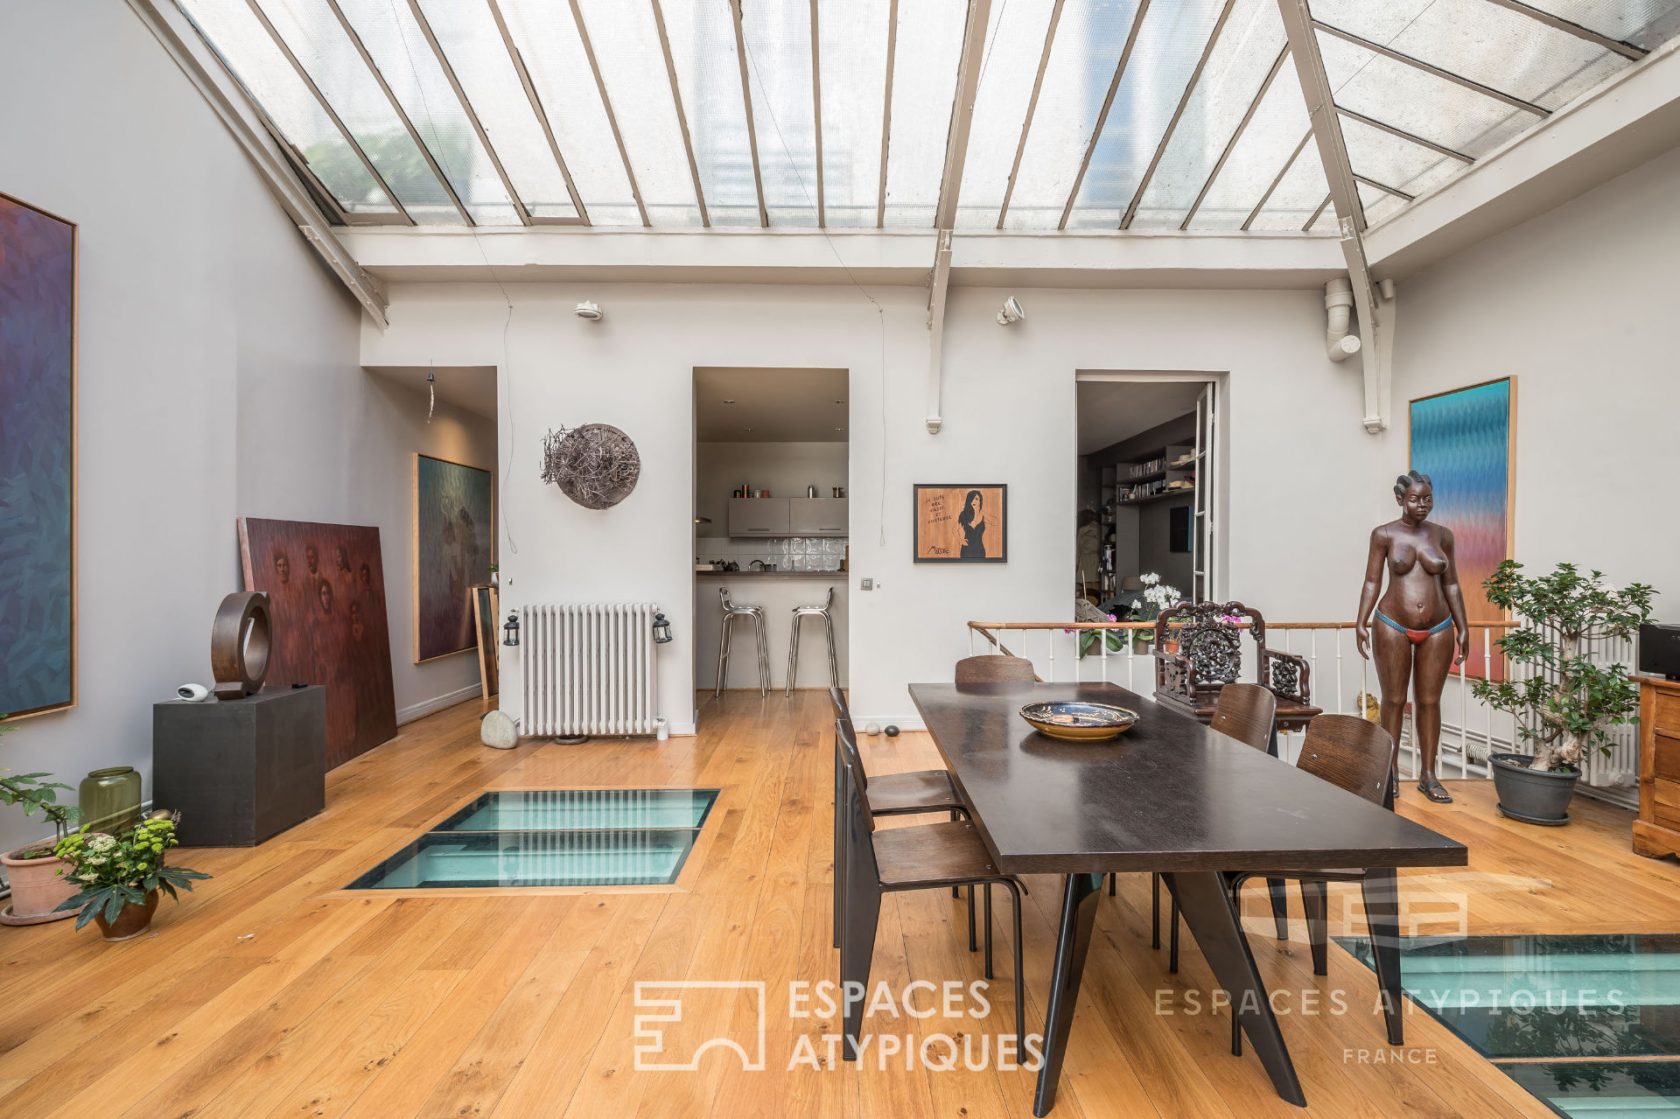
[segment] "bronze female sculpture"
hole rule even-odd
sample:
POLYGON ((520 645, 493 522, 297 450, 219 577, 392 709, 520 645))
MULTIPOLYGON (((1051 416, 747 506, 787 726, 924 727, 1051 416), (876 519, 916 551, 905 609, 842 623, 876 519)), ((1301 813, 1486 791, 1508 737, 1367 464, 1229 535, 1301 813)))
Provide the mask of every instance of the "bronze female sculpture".
POLYGON ((1394 741, 1395 761, 1390 787, 1397 787, 1398 746, 1409 684, 1414 697, 1414 729, 1423 764, 1417 789, 1433 802, 1450 803, 1452 799, 1435 775, 1440 734, 1442 689, 1454 663, 1468 656, 1469 634, 1456 565, 1453 534, 1444 527, 1426 522, 1433 507, 1433 486, 1428 476, 1412 471, 1397 478, 1394 491, 1402 516, 1373 530, 1355 627, 1356 643, 1360 654, 1370 660, 1373 645, 1381 692, 1381 724, 1394 741), (1384 567, 1389 573, 1387 591, 1382 590, 1384 567), (1377 623, 1374 634, 1370 623, 1374 611, 1377 623))

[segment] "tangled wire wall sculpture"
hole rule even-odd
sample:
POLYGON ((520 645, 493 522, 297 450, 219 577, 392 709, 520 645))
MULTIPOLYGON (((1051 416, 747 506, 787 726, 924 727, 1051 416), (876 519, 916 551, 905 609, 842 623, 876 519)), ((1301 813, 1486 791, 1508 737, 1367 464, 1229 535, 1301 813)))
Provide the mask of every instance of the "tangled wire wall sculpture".
POLYGON ((641 462, 633 441, 618 428, 605 424, 587 424, 577 428, 550 431, 543 441, 542 481, 554 483, 571 499, 587 508, 606 509, 618 504, 633 491, 639 478, 641 462))

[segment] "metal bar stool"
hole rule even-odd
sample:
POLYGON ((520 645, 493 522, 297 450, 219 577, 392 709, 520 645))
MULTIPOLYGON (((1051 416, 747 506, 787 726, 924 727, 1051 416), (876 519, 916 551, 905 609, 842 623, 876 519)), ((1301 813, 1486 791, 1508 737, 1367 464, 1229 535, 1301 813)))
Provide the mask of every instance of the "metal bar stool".
POLYGON ((809 617, 820 617, 824 623, 832 688, 839 688, 839 685, 834 629, 831 612, 835 589, 830 585, 823 606, 794 606, 790 636, 786 691, 786 696, 791 696, 795 688, 802 619, 809 617))
POLYGON ((726 682, 731 648, 732 624, 738 617, 751 620, 756 643, 759 672, 759 688, 761 697, 767 696, 770 680, 766 623, 762 607, 754 605, 738 605, 730 602, 728 589, 719 587, 719 592, 723 615, 721 623, 717 676, 714 698, 720 696, 726 682))

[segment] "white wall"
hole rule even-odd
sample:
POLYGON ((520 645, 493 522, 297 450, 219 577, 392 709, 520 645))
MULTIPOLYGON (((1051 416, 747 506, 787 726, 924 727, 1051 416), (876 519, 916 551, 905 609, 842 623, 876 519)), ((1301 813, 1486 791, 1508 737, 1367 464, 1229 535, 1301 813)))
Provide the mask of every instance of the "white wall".
MULTIPOLYGON (((239 586, 235 517, 242 513, 381 524, 391 601, 407 600, 406 499, 389 470, 401 460, 391 443, 414 435, 412 402, 405 412, 356 368, 359 310, 292 227, 209 108, 126 5, 98 0, 7 0, 0 35, 0 189, 79 223, 78 708, 22 721, 0 746, 0 765, 16 771, 49 770, 73 786, 92 767, 133 763, 150 781, 151 705, 183 681, 208 679, 208 627, 222 595, 239 586), (384 503, 396 496, 404 502, 390 520, 384 503)), ((468 675, 452 662, 424 676, 410 672, 398 650, 398 704, 462 686, 468 675)), ((0 811, 0 847, 39 836, 39 820, 0 811)), ((472 446, 487 459, 493 454, 493 433, 484 423, 472 446)))
POLYGON ((1517 378, 1515 555, 1529 566, 1547 568, 1562 559, 1600 568, 1617 584, 1638 580, 1656 585, 1658 617, 1680 621, 1680 520, 1672 514, 1674 481, 1680 474, 1680 440, 1676 436, 1676 386, 1680 368, 1676 339, 1676 262, 1680 260, 1680 150, 1671 151, 1564 205, 1401 282, 1395 362, 1393 461, 1404 462, 1407 399, 1511 374, 1517 378))
MULTIPOLYGON (((956 289, 948 312, 942 434, 927 434, 925 291, 877 288, 880 312, 855 289, 595 284, 511 284, 512 322, 500 291, 489 285, 394 285, 389 331, 363 327, 365 364, 495 364, 502 394, 504 602, 656 600, 671 615, 678 641, 665 649, 659 680, 665 715, 679 726, 692 714, 693 572, 689 512, 695 481, 691 381, 694 366, 834 367, 850 369, 851 687, 859 715, 914 725, 907 683, 950 678, 951 664, 969 651, 965 621, 982 617, 1070 617, 1075 538, 1075 373, 1079 368, 1227 372, 1229 590, 1278 618, 1350 615, 1356 601, 1365 541, 1399 464, 1363 429, 1360 379, 1323 358, 1321 292, 1031 291, 1028 321, 1005 331, 992 321, 1002 290, 956 289), (1009 483, 1009 564, 917 565, 910 561, 911 487, 914 482, 1009 483), (637 491, 612 511, 586 511, 536 480, 538 439, 550 427, 595 421, 623 427, 642 450, 643 468, 637 491), (607 316, 593 325, 568 314, 582 297, 599 300, 607 316), (860 592, 861 577, 875 578, 880 590, 860 592)), ((503 665, 507 690, 517 688, 517 658, 503 665)))

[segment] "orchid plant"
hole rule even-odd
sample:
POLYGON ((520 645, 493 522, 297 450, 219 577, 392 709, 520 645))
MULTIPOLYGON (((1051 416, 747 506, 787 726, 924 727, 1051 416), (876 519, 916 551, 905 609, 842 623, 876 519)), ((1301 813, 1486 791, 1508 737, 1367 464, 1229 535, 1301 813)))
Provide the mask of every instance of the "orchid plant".
MULTIPOLYGON (((1153 621, 1166 609, 1181 601, 1182 595, 1178 589, 1163 582, 1159 573, 1145 573, 1138 578, 1143 585, 1142 600, 1130 621, 1153 621)), ((1094 650, 1101 635, 1110 652, 1118 652, 1123 648, 1126 638, 1121 631, 1108 630, 1104 631, 1088 630, 1080 632, 1079 656, 1084 657, 1094 650)), ((1133 630, 1133 640, 1140 646, 1146 646, 1151 637, 1146 630, 1133 630)), ((1117 616, 1110 614, 1108 620, 1117 622, 1117 616)))

